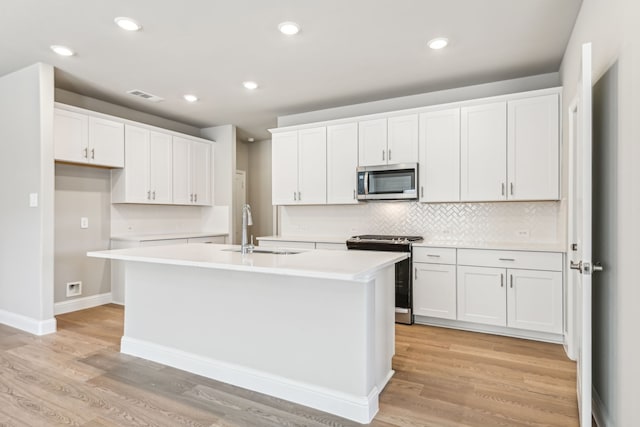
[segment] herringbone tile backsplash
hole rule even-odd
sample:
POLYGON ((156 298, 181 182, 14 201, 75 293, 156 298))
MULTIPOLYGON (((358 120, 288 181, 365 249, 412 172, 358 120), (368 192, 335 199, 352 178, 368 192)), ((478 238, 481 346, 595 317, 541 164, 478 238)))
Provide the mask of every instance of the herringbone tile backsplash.
POLYGON ((475 242, 504 242, 528 240, 538 242, 554 242, 561 241, 561 202, 526 202, 425 204, 414 202, 375 202, 349 206, 289 206, 280 208, 280 235, 332 235, 336 236, 371 233, 380 234, 421 235, 431 240, 475 242))

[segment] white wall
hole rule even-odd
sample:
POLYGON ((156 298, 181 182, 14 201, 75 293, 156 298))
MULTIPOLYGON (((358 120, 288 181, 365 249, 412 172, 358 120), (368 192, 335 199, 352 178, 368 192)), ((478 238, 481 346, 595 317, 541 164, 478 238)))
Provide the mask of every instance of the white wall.
POLYGON ((211 230, 228 231, 229 237, 233 236, 233 219, 232 215, 233 197, 233 187, 236 164, 236 128, 232 125, 225 125, 221 126, 206 128, 201 130, 201 137, 214 140, 213 149, 214 162, 212 162, 213 168, 213 199, 214 205, 210 208, 203 208, 203 221, 205 230, 211 230))
MULTIPOLYGON (((595 131, 596 142, 611 146, 597 148, 615 156, 611 161, 599 162, 600 174, 608 175, 607 182, 614 182, 620 197, 610 199, 616 205, 604 212, 596 210, 595 215, 610 214, 610 223, 606 224, 615 235, 594 230, 595 234, 609 240, 602 243, 610 252, 602 254, 602 248, 594 249, 606 257, 604 268, 614 270, 616 274, 594 275, 594 286, 615 289, 610 298, 594 298, 594 310, 598 316, 608 316, 610 321, 604 325, 594 324, 594 343, 603 344, 602 335, 608 335, 607 348, 594 347, 594 376, 596 390, 601 400, 601 406, 595 405, 610 426, 640 426, 637 388, 640 383, 640 341, 638 337, 640 289, 637 272, 640 235, 640 167, 640 82, 640 4, 635 0, 584 0, 561 66, 561 75, 564 88, 564 112, 575 95, 579 76, 581 43, 593 42, 593 80, 596 86, 596 111, 612 99, 617 103, 617 114, 610 115, 617 123, 602 123, 606 118, 594 118, 598 126, 595 131), (614 77, 605 75, 610 70, 618 75, 614 77), (603 75, 608 82, 599 82, 603 75), (608 143, 606 138, 616 138, 608 143), (617 68, 610 69, 617 62, 617 68)), ((565 146, 568 139, 565 126, 564 136, 565 146)))
POLYGON ((76 298, 66 296, 66 282, 82 281, 82 297, 91 296, 110 292, 110 261, 86 257, 86 251, 109 249, 110 237, 111 183, 109 169, 73 165, 55 164, 55 250, 54 301, 59 302, 76 298), (80 217, 88 217, 89 227, 85 229, 80 228, 80 217))
POLYGON ((250 174, 248 174, 248 199, 252 209, 254 224, 251 229, 251 234, 257 237, 271 235, 273 234, 273 222, 272 189, 271 185, 272 173, 271 140, 264 140, 255 142, 249 145, 249 166, 250 174))
POLYGON ((558 72, 539 75, 464 87, 383 100, 309 112, 278 117, 278 127, 282 127, 357 116, 440 104, 501 95, 524 91, 534 90, 561 86, 558 72))
POLYGON ((53 67, 43 64, 36 64, 0 78, 0 196, 2 200, 0 227, 0 322, 39 334, 55 331, 55 320, 53 316, 53 202, 54 184, 53 153, 53 67), (37 194, 39 201, 39 207, 29 207, 29 193, 37 194))

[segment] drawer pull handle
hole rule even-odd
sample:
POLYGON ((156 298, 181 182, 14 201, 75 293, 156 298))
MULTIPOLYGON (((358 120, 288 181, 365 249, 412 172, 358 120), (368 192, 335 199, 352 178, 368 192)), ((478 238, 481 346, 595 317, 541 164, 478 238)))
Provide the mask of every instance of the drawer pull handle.
POLYGON ((512 258, 499 258, 500 261, 508 261, 513 262, 516 260, 512 258))
POLYGON ((440 255, 434 254, 427 254, 428 257, 439 258, 440 258, 440 255))
POLYGON ((513 276, 511 273, 510 278, 510 288, 513 288, 513 276))
POLYGON ((501 273, 500 276, 500 283, 501 287, 504 287, 504 274, 501 273))

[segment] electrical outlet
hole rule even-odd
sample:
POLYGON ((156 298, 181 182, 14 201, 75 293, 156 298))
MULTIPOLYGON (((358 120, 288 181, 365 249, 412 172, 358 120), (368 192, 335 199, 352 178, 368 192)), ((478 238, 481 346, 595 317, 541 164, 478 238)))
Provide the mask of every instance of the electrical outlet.
POLYGON ((527 229, 516 230, 516 236, 519 238, 528 239, 530 236, 530 231, 527 229))
POLYGON ((66 291, 66 295, 67 297, 78 296, 82 294, 82 284, 81 280, 76 282, 69 282, 65 285, 67 286, 66 291))
POLYGON ((80 225, 81 229, 87 229, 89 226, 89 222, 87 217, 81 217, 80 225))
POLYGON ((38 193, 30 193, 29 196, 29 206, 32 207, 38 207, 38 193))

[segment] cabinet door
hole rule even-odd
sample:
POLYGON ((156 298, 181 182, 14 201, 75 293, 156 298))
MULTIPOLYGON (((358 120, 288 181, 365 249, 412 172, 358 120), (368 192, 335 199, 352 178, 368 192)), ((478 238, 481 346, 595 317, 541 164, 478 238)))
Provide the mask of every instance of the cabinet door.
POLYGON ((125 187, 124 201, 131 203, 151 203, 151 193, 149 167, 149 130, 127 125, 125 128, 125 137, 126 167, 123 172, 124 173, 125 187))
POLYGON ((326 127, 302 130, 298 132, 298 202, 302 204, 327 204, 327 160, 326 127))
MULTIPOLYGON (((173 199, 172 140, 172 135, 151 131, 149 133, 149 178, 150 200, 152 203, 165 204, 171 204, 173 199)), ((127 168, 129 164, 127 161, 127 168)))
POLYGON ((358 163, 358 127, 357 123, 348 123, 350 124, 336 125, 327 127, 327 204, 353 204, 357 203, 356 187, 357 183, 356 171, 358 163))
POLYGON ((549 95, 512 101, 508 102, 508 181, 509 187, 508 196, 509 200, 559 200, 559 102, 557 94, 549 95))
POLYGON ((124 124, 122 123, 95 117, 89 117, 89 162, 96 165, 124 168, 124 124))
POLYGON ((506 270, 499 268, 457 266, 457 302, 458 320, 492 325, 507 326, 506 293, 505 283, 506 279, 506 270))
POLYGON ((387 119, 378 119, 374 120, 364 121, 358 123, 358 138, 359 166, 383 165, 387 163, 387 119))
POLYGON ((211 205, 211 144, 208 143, 191 141, 191 152, 190 159, 192 164, 191 168, 192 174, 192 191, 194 195, 194 204, 204 206, 211 205))
POLYGON ((507 293, 508 327, 560 334, 563 330, 562 311, 562 273, 545 271, 509 269, 507 271, 509 284, 507 293))
POLYGON ((420 185, 420 202, 454 202, 460 200, 460 108, 420 114, 420 165, 419 169, 420 185))
POLYGON ((297 203, 298 195, 298 146, 297 142, 298 136, 297 130, 292 132, 277 133, 272 136, 272 201, 274 205, 284 205, 297 203))
POLYGON ((54 110, 54 154, 55 160, 86 163, 88 160, 88 115, 58 109, 54 110))
POLYGON ((412 163, 418 163, 418 114, 389 118, 387 124, 387 164, 412 163))
POLYGON ((507 145, 506 136, 507 132, 506 119, 506 102, 499 102, 490 104, 461 108, 461 201, 493 201, 506 200, 506 153, 507 145))
POLYGON ((413 305, 414 309, 414 314, 418 315, 442 318, 456 320, 456 265, 414 263, 413 305))
POLYGON ((173 166, 173 175, 172 179, 173 193, 173 204, 193 204, 193 193, 191 187, 190 141, 184 138, 174 136, 172 140, 173 166))

